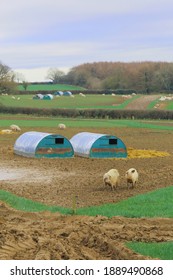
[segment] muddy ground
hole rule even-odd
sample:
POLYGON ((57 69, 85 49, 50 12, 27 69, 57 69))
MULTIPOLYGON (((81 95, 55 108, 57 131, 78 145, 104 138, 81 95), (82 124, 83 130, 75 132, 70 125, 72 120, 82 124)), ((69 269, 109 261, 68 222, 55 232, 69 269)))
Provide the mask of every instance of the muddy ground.
MULTIPOLYGON (((114 159, 91 159, 75 157, 70 159, 34 159, 17 156, 13 152, 13 144, 20 134, 0 135, 0 188, 9 191, 14 194, 50 205, 57 205, 73 208, 73 197, 77 196, 77 207, 117 202, 132 196, 168 186, 173 185, 173 133, 168 131, 127 128, 118 128, 112 129, 87 129, 87 131, 116 135, 123 140, 128 148, 141 149, 147 149, 167 152, 171 155, 165 157, 114 159), (112 168, 117 168, 121 176, 121 186, 113 193, 110 188, 104 188, 102 180, 103 174, 112 168), (127 190, 124 174, 131 167, 137 168, 140 176, 138 186, 134 189, 127 190)), ((147 242, 154 241, 158 242, 163 241, 173 240, 173 219, 139 219, 119 217, 109 218, 103 217, 65 216, 58 213, 52 214, 48 212, 40 213, 28 213, 15 210, 11 208, 3 202, 0 202, 0 259, 93 259, 151 259, 147 256, 145 257, 131 251, 124 245, 128 241, 143 241, 147 242)), ((45 132, 59 133, 69 138, 82 130, 69 128, 62 132, 52 128, 45 132)), ((27 130, 23 129, 22 133, 27 130)))

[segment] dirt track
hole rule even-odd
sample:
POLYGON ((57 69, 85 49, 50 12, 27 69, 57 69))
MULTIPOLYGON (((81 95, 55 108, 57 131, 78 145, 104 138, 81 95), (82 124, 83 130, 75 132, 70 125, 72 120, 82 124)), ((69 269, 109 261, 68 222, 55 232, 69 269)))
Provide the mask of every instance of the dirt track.
MULTIPOLYGON (((5 137, 1 135, 0 147, 2 156, 0 162, 1 174, 0 188, 9 191, 18 195, 51 205, 59 205, 71 208, 74 195, 78 196, 78 207, 93 205, 98 205, 110 202, 116 202, 134 195, 147 192, 155 189, 173 185, 173 166, 172 133, 165 131, 152 131, 143 129, 115 128, 115 132, 110 129, 99 130, 100 133, 108 133, 117 135, 126 143, 127 147, 132 147, 138 149, 152 149, 169 152, 171 156, 159 158, 117 159, 87 159, 83 158, 63 159, 60 160, 56 159, 30 159, 17 156, 13 154, 13 144, 18 135, 9 135, 5 137), (102 175, 111 168, 117 168, 121 176, 121 187, 113 193, 109 188, 105 189, 102 182, 102 175), (140 175, 139 185, 136 189, 127 190, 126 183, 124 177, 125 171, 131 167, 136 167, 140 175), (5 147, 4 143, 9 143, 5 147)), ((0 259, 143 259, 144 257, 135 253, 125 247, 125 241, 162 241, 173 240, 173 226, 172 219, 129 219, 121 217, 116 217, 109 219, 105 217, 96 217, 64 216, 59 214, 43 213, 25 213, 11 209, 3 203, 0 203, 0 259)), ((69 129, 62 133, 69 138, 80 130, 74 129, 69 129)), ((88 131, 94 131, 93 128, 88 131)))
POLYGON ((160 97, 159 95, 143 95, 138 98, 134 100, 126 106, 126 109, 135 110, 143 110, 147 109, 147 106, 153 101, 160 97))

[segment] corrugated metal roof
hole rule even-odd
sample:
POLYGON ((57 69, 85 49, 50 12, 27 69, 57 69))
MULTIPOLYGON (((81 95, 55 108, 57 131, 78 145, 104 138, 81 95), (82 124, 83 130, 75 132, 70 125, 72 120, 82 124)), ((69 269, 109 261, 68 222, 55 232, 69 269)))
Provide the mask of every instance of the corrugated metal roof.
POLYGON ((29 155, 32 157, 35 155, 35 150, 40 141, 45 137, 52 134, 40 132, 30 131, 25 133, 20 136, 19 137, 16 141, 14 145, 14 152, 17 152, 17 154, 24 155, 28 154, 29 155))
POLYGON ((58 91, 53 94, 55 95, 63 95, 63 91, 58 91))
POLYGON ((36 94, 36 95, 39 99, 43 99, 44 95, 42 94, 36 94))
POLYGON ((51 94, 50 94, 45 95, 51 98, 49 99, 53 99, 53 95, 51 94))
POLYGON ((101 137, 106 136, 106 134, 93 133, 87 132, 82 132, 73 136, 70 140, 71 143, 73 147, 74 151, 80 154, 84 154, 88 156, 89 156, 90 152, 90 150, 94 142, 101 137))
POLYGON ((66 91, 62 94, 65 96, 66 95, 72 95, 72 92, 68 91, 66 91))

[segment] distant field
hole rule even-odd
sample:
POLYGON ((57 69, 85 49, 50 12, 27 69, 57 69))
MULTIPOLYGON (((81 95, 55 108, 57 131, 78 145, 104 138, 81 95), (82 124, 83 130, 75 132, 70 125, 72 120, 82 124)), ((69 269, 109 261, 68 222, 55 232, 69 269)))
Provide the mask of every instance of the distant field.
MULTIPOLYGON (((57 91, 62 90, 60 91, 73 90, 85 90, 85 88, 71 85, 63 84, 30 84, 28 85, 26 90, 29 91, 57 91)), ((18 85, 18 90, 24 91, 25 90, 23 86, 24 85, 18 85)))
POLYGON ((173 110, 173 101, 171 101, 171 103, 170 101, 168 105, 167 106, 168 111, 169 110, 173 110))
POLYGON ((157 98, 149 104, 147 108, 148 109, 156 109, 169 110, 173 110, 173 100, 169 100, 168 102, 168 100, 162 101, 159 100, 159 98, 157 98))
POLYGON ((115 109, 113 108, 120 109, 124 109, 127 105, 128 104, 137 98, 139 96, 135 96, 129 99, 126 99, 122 96, 116 95, 118 96, 104 95, 87 95, 86 97, 82 97, 77 94, 76 94, 74 98, 72 98, 68 96, 54 97, 54 99, 50 100, 39 100, 33 99, 33 95, 15 95, 15 99, 10 96, 0 96, 0 101, 1 105, 16 107, 20 107, 41 108, 63 108, 80 109, 78 108, 85 109, 115 109))
POLYGON ((151 96, 141 95, 130 96, 124 95, 113 95, 91 94, 86 94, 84 98, 78 94, 73 94, 73 98, 69 96, 56 96, 51 100, 46 100, 32 99, 35 94, 33 90, 33 95, 29 94, 24 94, 12 96, 13 95, 0 95, 0 105, 11 107, 18 107, 46 109, 58 109, 56 108, 63 109, 111 109, 111 110, 115 109, 122 110, 120 109, 135 110, 167 110, 173 110, 173 100, 159 101, 160 95, 149 95, 151 96))

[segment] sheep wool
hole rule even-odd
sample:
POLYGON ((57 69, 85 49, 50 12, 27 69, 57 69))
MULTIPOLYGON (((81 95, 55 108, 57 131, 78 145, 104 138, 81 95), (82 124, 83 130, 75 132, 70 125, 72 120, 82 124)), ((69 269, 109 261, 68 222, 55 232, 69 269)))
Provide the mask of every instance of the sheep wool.
POLYGON ((66 129, 66 125, 64 124, 60 124, 59 123, 58 128, 63 130, 66 129))
POLYGON ((21 130, 21 129, 18 125, 12 124, 10 127, 12 131, 15 131, 20 132, 21 130))
POLYGON ((104 186, 111 186, 111 189, 114 190, 118 187, 119 187, 120 180, 120 176, 118 170, 116 169, 112 169, 110 170, 106 173, 104 174, 103 178, 104 186))
POLYGON ((129 189, 131 185, 133 189, 136 185, 138 181, 139 176, 138 171, 134 168, 130 168, 130 169, 126 171, 125 177, 127 181, 127 186, 129 189))

